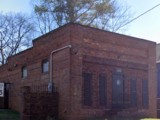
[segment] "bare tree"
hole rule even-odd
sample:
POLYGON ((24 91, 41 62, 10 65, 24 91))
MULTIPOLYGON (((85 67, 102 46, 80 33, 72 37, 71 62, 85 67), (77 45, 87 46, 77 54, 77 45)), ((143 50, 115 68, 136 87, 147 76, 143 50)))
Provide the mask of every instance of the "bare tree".
POLYGON ((31 46, 31 41, 34 35, 34 27, 32 23, 30 22, 29 18, 24 15, 18 13, 16 14, 10 14, 12 13, 6 14, 2 14, 1 12, 0 17, 0 65, 5 64, 8 57, 13 55, 31 46))
POLYGON ((52 30, 54 29, 52 28, 56 28, 54 21, 54 19, 52 15, 53 14, 47 13, 39 15, 39 13, 36 13, 32 15, 33 17, 31 18, 34 18, 33 21, 34 19, 34 23, 37 29, 36 28, 37 34, 38 32, 41 36, 42 35, 52 30))
POLYGON ((130 20, 130 16, 128 13, 128 8, 123 6, 121 6, 115 1, 117 0, 40 0, 39 2, 33 3, 35 13, 38 18, 38 22, 39 24, 40 30, 47 32, 55 28, 53 27, 58 27, 70 22, 84 24, 82 25, 87 25, 98 28, 111 31, 115 31, 120 30, 122 26, 130 20), (47 24, 47 23, 51 23, 52 24, 47 24))

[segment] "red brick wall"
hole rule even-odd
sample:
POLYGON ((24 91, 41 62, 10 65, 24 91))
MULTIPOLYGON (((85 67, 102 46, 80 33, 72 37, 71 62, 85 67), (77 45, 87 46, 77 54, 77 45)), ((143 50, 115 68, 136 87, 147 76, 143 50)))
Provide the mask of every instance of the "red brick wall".
POLYGON ((59 96, 57 92, 47 92, 46 89, 47 86, 43 85, 44 86, 35 86, 31 88, 29 87, 25 87, 21 88, 22 96, 22 107, 23 105, 21 112, 21 119, 24 120, 42 120, 47 119, 47 117, 55 118, 58 119, 58 102, 59 96), (40 89, 35 89, 38 88, 40 89), (45 86, 45 90, 44 88, 45 86))
MULTIPOLYGON (((48 59, 49 61, 51 51, 58 49, 67 45, 70 44, 70 31, 70 27, 64 27, 56 30, 50 33, 40 37, 33 41, 33 47, 29 49, 11 57, 9 59, 8 63, 0 68, 0 81, 3 82, 11 83, 10 90, 10 102, 9 104, 10 108, 14 109, 19 111, 21 107, 21 102, 20 96, 21 98, 20 88, 23 86, 28 86, 45 84, 49 82, 49 72, 47 73, 42 73, 41 63, 44 59, 48 59), (26 78, 22 78, 21 75, 21 67, 25 65, 26 65, 28 70, 28 77, 26 78)), ((69 99, 69 90, 68 83, 69 85, 70 63, 70 50, 71 49, 67 48, 65 49, 60 51, 53 54, 53 73, 52 78, 55 84, 55 86, 58 90, 60 94, 59 105, 60 105, 59 114, 61 118, 66 117, 64 113, 66 109, 69 109, 68 103, 69 99)))
MULTIPOLYGON (((41 63, 43 59, 49 58, 51 51, 60 48, 69 44, 73 45, 72 46, 72 50, 68 48, 58 52, 53 55, 53 80, 57 89, 59 93, 59 114, 61 119, 72 120, 93 116, 101 116, 105 113, 104 109, 99 107, 96 100, 98 95, 97 93, 94 93, 94 104, 92 107, 88 108, 83 107, 82 102, 82 98, 83 92, 82 88, 83 82, 82 73, 89 70, 94 73, 94 84, 96 85, 98 73, 104 72, 109 78, 108 82, 111 84, 112 81, 110 76, 113 70, 120 66, 127 77, 126 81, 130 78, 136 76, 139 82, 138 89, 141 90, 141 85, 140 85, 142 78, 146 78, 149 83, 149 108, 145 110, 150 117, 156 117, 156 97, 155 56, 155 43, 147 41, 114 33, 104 31, 96 29, 75 24, 69 24, 40 37, 33 41, 33 47, 10 58, 8 63, 0 68, 0 82, 8 82, 12 83, 10 90, 11 91, 10 98, 10 107, 19 110, 20 108, 20 104, 16 104, 20 102, 20 87, 28 85, 31 86, 31 85, 48 83, 49 79, 49 73, 45 74, 41 73, 41 63), (21 78, 21 67, 26 64, 28 68, 28 76, 25 80, 21 78), (108 60, 114 60, 118 63, 114 65, 110 65, 104 62, 108 60), (99 62, 105 63, 102 66, 99 62), (134 67, 127 67, 128 64, 134 67), (93 62, 95 58, 97 59, 95 63, 93 62), (88 59, 84 59, 86 55, 88 59), (111 69, 111 72, 107 71, 111 69), (146 70, 146 66, 148 66, 146 70)), ((110 85, 109 86, 107 89, 108 95, 108 109, 110 108, 111 98, 111 90, 109 89, 110 85)), ((126 86, 125 93, 131 88, 127 87, 130 82, 126 82, 125 85, 126 86)), ((97 92, 98 88, 95 85, 95 91, 97 92)), ((139 103, 141 103, 140 96, 139 99, 139 103)), ((138 110, 142 110, 141 106, 138 110)))
POLYGON ((97 77, 99 73, 105 73, 108 77, 108 86, 107 90, 108 94, 108 103, 107 109, 111 108, 110 104, 112 99, 111 98, 111 87, 112 83, 111 74, 115 69, 120 67, 123 71, 126 77, 125 81, 125 91, 127 94, 129 89, 130 89, 128 80, 134 77, 137 78, 138 83, 137 87, 138 91, 138 104, 141 104, 138 107, 138 111, 143 111, 151 117, 156 117, 156 88, 155 55, 155 43, 144 40, 126 36, 109 32, 106 32, 101 30, 93 29, 88 27, 76 26, 72 26, 71 40, 73 47, 73 53, 71 56, 71 73, 72 95, 71 93, 72 101, 72 119, 77 119, 77 117, 81 118, 86 117, 101 116, 105 114, 105 109, 101 108, 97 105, 98 101, 97 102, 98 91, 98 84, 97 86, 98 79, 97 77), (83 82, 82 73, 85 71, 89 71, 93 73, 93 79, 94 83, 92 83, 94 90, 97 93, 93 93, 93 100, 94 102, 92 107, 88 108, 83 107, 82 102, 83 104, 83 97, 82 99, 83 94, 82 85, 83 85, 82 80, 83 82), (142 79, 147 79, 149 84, 149 109, 143 109, 142 106, 142 79), (100 64, 103 60, 105 63, 105 59, 115 60, 123 65, 121 66, 117 64, 113 65, 105 64, 100 64), (88 62, 83 61, 84 55, 93 58, 87 61, 88 62), (139 66, 143 65, 145 69, 140 69, 139 66), (131 67, 127 66, 127 63, 132 63, 131 67), (96 61, 95 58, 99 58, 96 61), (94 61, 96 62, 91 62, 94 61))

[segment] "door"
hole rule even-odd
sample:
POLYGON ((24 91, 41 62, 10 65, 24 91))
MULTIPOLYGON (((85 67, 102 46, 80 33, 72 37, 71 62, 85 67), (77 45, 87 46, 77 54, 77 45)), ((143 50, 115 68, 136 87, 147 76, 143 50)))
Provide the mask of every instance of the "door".
POLYGON ((125 106, 123 105, 124 103, 124 84, 123 75, 120 73, 116 73, 113 75, 112 84, 112 107, 114 108, 121 109, 125 106))
POLYGON ((4 109, 8 109, 9 107, 9 86, 10 84, 9 83, 5 83, 4 94, 4 109))
POLYGON ((11 84, 7 83, 0 83, 0 109, 8 109, 9 107, 9 85, 11 84))

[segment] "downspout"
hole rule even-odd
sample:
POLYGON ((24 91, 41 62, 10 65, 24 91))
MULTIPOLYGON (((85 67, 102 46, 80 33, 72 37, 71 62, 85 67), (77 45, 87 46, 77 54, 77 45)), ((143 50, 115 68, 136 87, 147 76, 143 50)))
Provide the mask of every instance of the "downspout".
POLYGON ((54 50, 50 53, 50 72, 49 76, 50 74, 48 85, 48 91, 51 92, 52 92, 54 85, 53 87, 52 81, 52 77, 53 65, 52 67, 53 63, 52 65, 53 55, 54 53, 58 52, 67 48, 72 48, 72 45, 69 45, 62 47, 58 49, 54 50))

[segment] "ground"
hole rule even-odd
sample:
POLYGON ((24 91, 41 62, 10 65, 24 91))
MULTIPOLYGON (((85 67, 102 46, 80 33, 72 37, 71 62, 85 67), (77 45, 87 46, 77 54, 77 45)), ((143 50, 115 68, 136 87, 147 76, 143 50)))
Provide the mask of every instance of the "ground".
POLYGON ((12 110, 0 109, 0 120, 20 120, 20 116, 18 112, 12 110))
MULTIPOLYGON (((18 112, 11 110, 4 109, 0 109, 0 120, 20 120, 20 114, 18 112)), ((160 119, 152 118, 145 118, 141 119, 129 118, 120 118, 114 117, 109 119, 105 118, 91 118, 86 120, 160 120, 160 119)))

